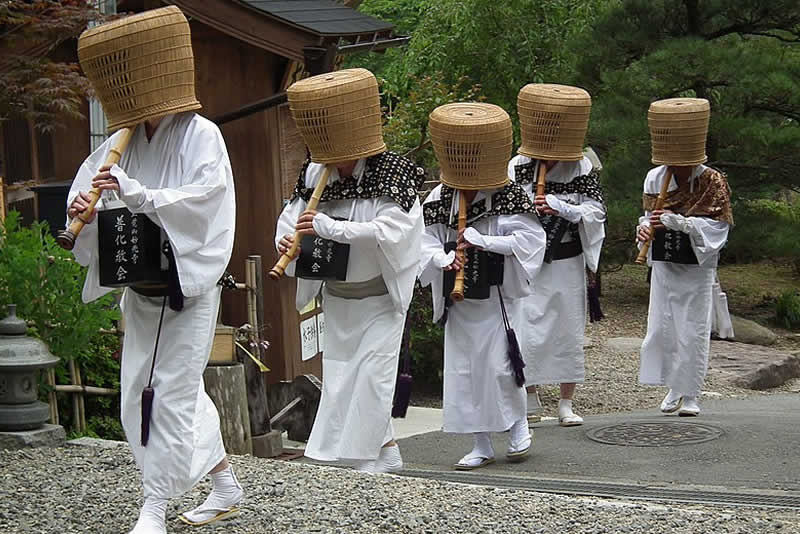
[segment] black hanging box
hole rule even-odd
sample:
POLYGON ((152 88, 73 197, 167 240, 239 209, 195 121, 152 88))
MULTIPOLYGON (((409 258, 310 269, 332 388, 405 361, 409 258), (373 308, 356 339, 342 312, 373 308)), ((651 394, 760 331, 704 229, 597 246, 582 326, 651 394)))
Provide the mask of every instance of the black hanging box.
POLYGON ((296 262, 295 277, 313 280, 329 280, 346 281, 350 245, 337 242, 317 236, 305 235, 300 242, 301 251, 296 262))
POLYGON ((662 229, 655 232, 652 244, 652 261, 662 261, 690 265, 697 265, 698 261, 695 253, 692 247, 689 235, 683 232, 666 229, 662 229))
MULTIPOLYGON (((481 300, 490 298, 490 285, 502 285, 504 274, 504 256, 472 247, 465 250, 466 263, 464 273, 464 298, 481 300)), ((443 296, 449 297, 454 287, 456 271, 444 271, 443 296)), ((456 249, 456 242, 446 242, 445 247, 445 253, 456 249)))
POLYGON ((100 285, 107 287, 121 287, 134 285, 153 286, 166 286, 168 278, 167 260, 162 251, 162 230, 144 214, 134 214, 124 207, 101 210, 97 212, 100 277, 100 285))

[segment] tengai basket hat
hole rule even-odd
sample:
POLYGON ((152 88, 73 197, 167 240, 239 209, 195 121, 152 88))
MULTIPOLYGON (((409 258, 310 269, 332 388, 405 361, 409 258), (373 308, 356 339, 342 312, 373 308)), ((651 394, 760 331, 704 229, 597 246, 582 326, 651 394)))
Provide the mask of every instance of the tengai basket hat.
POLYGON ((386 151, 386 146, 383 140, 381 111, 377 80, 369 70, 357 68, 321 74, 295 82, 287 90, 289 105, 296 124, 311 154, 312 161, 319 163, 334 163, 368 157, 386 151))
POLYGON ((508 184, 507 164, 511 154, 512 142, 512 127, 509 115, 500 106, 484 103, 453 103, 438 107, 429 115, 429 129, 434 151, 441 168, 441 180, 444 185, 463 190, 475 190, 496 188, 508 184))
POLYGON ((706 141, 710 117, 710 105, 707 99, 691 98, 672 98, 653 102, 650 106, 648 113, 648 123, 651 137, 652 155, 652 163, 659 165, 687 166, 700 164, 707 161, 706 150, 706 141))
POLYGON ((522 141, 518 153, 536 159, 564 161, 577 161, 583 158, 583 147, 591 109, 591 98, 588 92, 578 87, 554 84, 528 84, 520 90, 517 101, 522 141))
POLYGON ((78 40, 78 54, 80 65, 93 86, 107 116, 109 132, 135 125, 147 119, 153 119, 174 113, 200 109, 201 105, 195 97, 194 64, 189 23, 178 7, 168 6, 119 19, 84 31, 78 40))

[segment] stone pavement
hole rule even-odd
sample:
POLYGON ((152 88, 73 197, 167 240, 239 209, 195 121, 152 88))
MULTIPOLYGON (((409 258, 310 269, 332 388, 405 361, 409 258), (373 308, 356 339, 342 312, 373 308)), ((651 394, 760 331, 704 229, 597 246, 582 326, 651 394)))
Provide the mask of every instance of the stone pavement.
MULTIPOLYGON (((529 459, 517 465, 505 462, 507 434, 496 434, 493 439, 498 462, 472 473, 484 475, 510 475, 540 479, 556 479, 668 485, 694 485, 706 487, 800 491, 800 395, 787 394, 741 399, 715 399, 702 401, 703 414, 696 418, 682 418, 660 414, 656 407, 646 412, 587 417, 583 427, 560 428, 555 420, 534 424, 534 444, 529 459), (653 443, 663 440, 692 441, 686 444, 667 446, 629 446, 600 443, 589 438, 590 434, 608 442, 620 437, 625 442, 644 440, 653 443), (604 428, 624 423, 622 428, 604 428)), ((410 471, 452 471, 452 464, 471 449, 472 437, 434 431, 399 440, 403 458, 410 471)))

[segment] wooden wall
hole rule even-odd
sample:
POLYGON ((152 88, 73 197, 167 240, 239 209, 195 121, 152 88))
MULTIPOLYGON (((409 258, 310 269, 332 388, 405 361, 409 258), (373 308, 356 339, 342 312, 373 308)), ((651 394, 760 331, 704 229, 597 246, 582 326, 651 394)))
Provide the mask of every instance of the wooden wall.
MULTIPOLYGON (((301 371, 321 375, 319 360, 298 367, 300 348, 299 327, 294 303, 295 285, 293 279, 285 279, 277 283, 266 277, 266 272, 278 258, 274 245, 275 224, 282 207, 279 128, 277 110, 273 108, 226 124, 221 127, 233 168, 237 202, 236 237, 230 269, 238 281, 244 281, 244 262, 249 254, 261 254, 263 263, 265 323, 262 337, 270 342, 266 364, 273 371, 266 376, 269 382, 292 378, 301 371)), ((287 64, 285 59, 237 40, 195 21, 192 26, 198 98, 205 108, 200 113, 212 117, 274 94, 278 88, 287 64)), ((247 321, 244 293, 226 292, 223 301, 223 323, 237 327, 247 321)))

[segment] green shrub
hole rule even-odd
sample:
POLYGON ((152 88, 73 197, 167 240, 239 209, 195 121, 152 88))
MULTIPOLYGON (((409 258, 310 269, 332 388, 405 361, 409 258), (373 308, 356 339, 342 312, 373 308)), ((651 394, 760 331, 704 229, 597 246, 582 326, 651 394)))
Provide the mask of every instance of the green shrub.
POLYGON ((791 262, 800 268, 800 247, 797 246, 800 233, 800 198, 790 201, 763 199, 741 200, 734 204, 734 218, 736 226, 730 232, 729 241, 724 250, 724 260, 728 262, 745 263, 761 261, 765 259, 791 262))
MULTIPOLYGON (((119 348, 119 337, 101 331, 112 328, 119 315, 112 296, 108 295, 89 304, 82 303, 81 294, 87 270, 72 260, 72 254, 60 248, 50 234, 46 223, 36 223, 29 228, 21 227, 19 214, 12 210, 0 228, 0 316, 5 316, 6 304, 16 303, 18 315, 29 323, 29 334, 41 338, 60 361, 56 369, 57 382, 61 384, 71 383, 68 361, 74 359, 79 363, 84 375, 84 384, 118 389, 119 364, 115 356, 119 348)), ((119 418, 119 396, 109 397, 86 396, 87 425, 89 419, 106 417, 119 418)), ((67 425, 72 421, 71 405, 67 395, 60 395, 59 412, 67 425)), ((107 423, 97 428, 111 428, 107 423)))
POLYGON ((793 290, 785 292, 778 297, 775 307, 776 314, 776 318, 779 324, 789 329, 800 329, 800 291, 793 290))

